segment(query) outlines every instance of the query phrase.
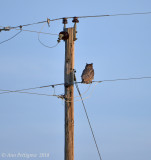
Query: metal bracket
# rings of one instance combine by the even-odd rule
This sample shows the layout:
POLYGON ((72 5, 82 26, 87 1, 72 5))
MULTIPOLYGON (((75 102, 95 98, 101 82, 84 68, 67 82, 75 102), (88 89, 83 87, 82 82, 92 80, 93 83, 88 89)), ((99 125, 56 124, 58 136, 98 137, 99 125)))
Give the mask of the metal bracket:
POLYGON ((1 29, 0 30, 1 31, 10 31, 11 28, 8 26, 9 27, 5 27, 1 29))

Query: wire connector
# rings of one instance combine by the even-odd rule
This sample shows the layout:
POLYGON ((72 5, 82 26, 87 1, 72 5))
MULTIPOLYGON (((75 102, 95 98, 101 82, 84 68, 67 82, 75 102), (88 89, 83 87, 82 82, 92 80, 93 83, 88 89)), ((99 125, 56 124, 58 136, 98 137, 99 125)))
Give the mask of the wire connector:
POLYGON ((47 18, 47 23, 50 28, 50 20, 51 19, 47 18))
POLYGON ((19 26, 20 30, 22 30, 22 25, 19 26))
POLYGON ((6 31, 10 31, 10 27, 8 26, 9 27, 4 27, 5 32, 6 31))
POLYGON ((57 95, 57 98, 59 98, 63 100, 65 99, 65 95, 63 94, 61 95, 57 95))
POLYGON ((2 30, 5 31, 10 31, 11 27, 7 26, 9 27, 5 27, 2 29, 0 29, 2 32, 2 30))

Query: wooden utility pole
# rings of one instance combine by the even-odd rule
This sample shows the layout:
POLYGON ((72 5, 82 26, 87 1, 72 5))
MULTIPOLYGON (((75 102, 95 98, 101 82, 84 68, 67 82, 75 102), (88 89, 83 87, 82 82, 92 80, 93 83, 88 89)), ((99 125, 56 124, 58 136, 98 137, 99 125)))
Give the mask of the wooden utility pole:
POLYGON ((74 160, 74 42, 75 32, 74 28, 65 28, 64 31, 68 33, 68 38, 69 39, 65 40, 65 76, 64 74, 65 80, 64 78, 65 84, 65 160, 74 160))

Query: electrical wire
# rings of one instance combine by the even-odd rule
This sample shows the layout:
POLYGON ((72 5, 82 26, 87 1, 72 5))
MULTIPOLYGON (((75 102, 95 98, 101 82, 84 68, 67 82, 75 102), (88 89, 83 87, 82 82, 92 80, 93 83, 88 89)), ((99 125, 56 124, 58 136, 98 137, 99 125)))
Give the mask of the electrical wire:
MULTIPOLYGON (((97 83, 106 82, 112 82, 121 81, 136 80, 151 79, 151 76, 147 76, 149 77, 134 77, 130 78, 116 79, 106 80, 96 81, 92 81, 92 83, 94 83, 99 82, 97 83)), ((36 87, 23 89, 17 90, 13 90, 13 92, 25 91, 30 90, 38 89, 50 87, 60 86, 61 84, 61 86, 65 84, 63 83, 57 83, 59 84, 54 84, 43 86, 36 87)), ((0 93, 1 94, 9 93, 11 91, 5 91, 7 90, 0 89, 0 91, 4 91, 0 93)), ((85 83, 79 82, 75 82, 79 84, 83 84, 85 83)))
POLYGON ((20 31, 10 38, 1 42, 0 43, 1 44, 6 42, 14 38, 22 32, 22 30, 20 30, 20 31))
POLYGON ((32 90, 43 88, 55 86, 53 85, 46 85, 48 86, 43 86, 31 88, 24 89, 9 91, 11 90, 6 90, 0 89, 0 91, 4 91, 0 93, 1 94, 3 94, 13 92, 19 92, 23 91, 32 90))
POLYGON ((147 76, 149 77, 135 77, 131 78, 117 79, 107 80, 97 81, 93 81, 93 83, 96 82, 110 82, 119 81, 123 81, 134 80, 138 80, 147 79, 151 79, 151 76, 147 76))
MULTIPOLYGON (((144 15, 151 14, 150 10, 149 12, 143 12, 129 13, 125 13, 113 14, 101 15, 87 16, 77 16, 77 18, 82 18, 80 19, 85 18, 97 18, 102 17, 117 16, 125 16, 140 15, 144 15)), ((22 27, 27 27, 28 26, 40 24, 48 22, 47 20, 39 22, 38 22, 27 24, 17 26, 13 27, 8 28, 10 29, 14 29, 22 27)), ((64 18, 64 17, 61 17, 62 18, 50 19, 48 20, 50 21, 56 21, 64 19, 64 18)), ((73 17, 65 17, 66 18, 69 19, 75 18, 73 17)))
POLYGON ((1 94, 3 94, 13 92, 18 92, 23 91, 32 90, 44 88, 50 87, 54 88, 56 86, 62 85, 65 83, 59 83, 61 84, 56 84, 43 86, 31 88, 24 89, 16 90, 11 91, 9 90, 0 89, 0 91, 4 91, 0 93, 1 94))
POLYGON ((38 40, 42 46, 43 45, 45 47, 49 48, 53 48, 57 46, 59 43, 57 42, 58 43, 53 46, 49 46, 44 44, 40 39, 40 34, 44 27, 46 23, 45 22, 41 29, 39 33, 38 34, 38 40))
POLYGON ((39 22, 38 22, 27 24, 17 26, 13 27, 10 27, 10 29, 20 28, 20 26, 25 27, 33 25, 41 24, 42 23, 46 23, 48 21, 41 21, 39 22))
MULTIPOLYGON (((99 157, 100 160, 102 160, 100 152, 98 147, 94 133, 92 128, 88 114, 83 100, 81 93, 78 86, 78 84, 75 80, 75 84, 80 97, 81 97, 81 99, 83 106, 86 116, 90 129, 94 140, 95 144, 99 157)), ((75 79, 76 79, 76 78, 75 77, 75 79)))
MULTIPOLYGON (((42 94, 38 93, 26 92, 22 92, 22 91, 34 89, 38 89, 39 87, 35 88, 31 88, 23 90, 15 90, 17 91, 9 90, 4 90, 0 89, 0 91, 4 91, 0 93, 0 94, 11 93, 17 92, 18 93, 34 94, 39 95, 51 96, 55 95, 53 96, 57 96, 57 97, 62 99, 67 102, 73 102, 73 101, 66 101, 65 98, 62 98, 59 93, 59 97, 58 95, 56 95, 55 90, 54 88, 54 93, 52 94, 54 95, 42 94)), ((83 100, 87 99, 91 96, 94 91, 94 89, 98 83, 98 81, 93 88, 91 92, 88 96, 83 98, 83 100)), ((88 88, 82 95, 84 94, 89 90, 90 86, 90 84, 88 88)), ((74 102, 81 101, 81 99, 79 99, 75 100, 74 102)), ((81 96, 75 96, 77 97, 73 97, 76 98, 81 96)), ((41 87, 39 88, 43 88, 45 87, 41 87)), ((63 95, 62 93, 61 95, 63 95)))
POLYGON ((116 16, 125 16, 138 15, 151 14, 151 12, 140 12, 136 13, 125 13, 117 14, 103 15, 87 16, 80 16, 77 18, 92 18, 103 17, 116 16))
MULTIPOLYGON (((22 29, 22 31, 29 32, 37 33, 40 34, 38 33, 42 34, 51 35, 58 36, 58 34, 49 33, 45 32, 40 32, 33 30, 26 30, 22 29)), ((20 29, 16 29, 14 30, 18 30, 20 29)))
MULTIPOLYGON (((22 91, 34 89, 38 89, 39 87, 35 88, 31 88, 22 90, 11 91, 13 90, 4 90, 0 89, 0 91, 4 91, 0 93, 0 94, 11 93, 17 92, 18 93, 23 93, 32 94, 41 95, 50 96, 52 95, 44 94, 36 93, 26 92, 22 92, 22 91)), ((60 96, 56 95, 55 91, 55 87, 52 88, 54 88, 54 92, 53 95, 59 97, 57 98, 60 98, 65 101, 68 102, 73 102, 73 101, 66 101, 64 97, 63 99, 63 94, 61 94, 62 96, 61 98, 60 94, 58 95, 60 96)), ((91 92, 88 96, 83 98, 83 100, 87 99, 91 96, 94 91, 94 89, 98 83, 98 81, 93 88, 91 92)), ((83 93, 82 94, 82 95, 87 93, 90 88, 91 84, 90 84, 87 90, 83 93)), ((79 99, 75 100, 74 102, 81 101, 81 99, 79 99)), ((49 87, 51 86, 43 86, 45 87, 40 87, 40 88, 49 87)), ((79 96, 75 96, 74 98, 81 97, 79 96)))
MULTIPOLYGON (((17 93, 31 94, 43 96, 53 96, 58 97, 60 95, 52 95, 40 93, 26 92, 16 91, 18 92, 17 93)), ((8 90, 4 90, 2 91, 7 91, 7 93, 12 93, 17 92, 15 91, 8 90)), ((1 94, 1 93, 0 92, 0 94, 1 94)))
POLYGON ((55 44, 54 46, 50 46, 46 45, 41 41, 39 37, 38 36, 38 40, 40 44, 47 48, 54 48, 60 43, 55 44))
MULTIPOLYGON (((51 33, 47 32, 41 32, 33 30, 28 30, 22 29, 22 31, 28 32, 37 33, 43 34, 50 35, 58 36, 58 34, 51 33)), ((14 30, 20 30, 20 29, 15 28, 17 29, 14 30)), ((4 26, 0 26, 1 27, 5 28, 4 27, 4 26)))

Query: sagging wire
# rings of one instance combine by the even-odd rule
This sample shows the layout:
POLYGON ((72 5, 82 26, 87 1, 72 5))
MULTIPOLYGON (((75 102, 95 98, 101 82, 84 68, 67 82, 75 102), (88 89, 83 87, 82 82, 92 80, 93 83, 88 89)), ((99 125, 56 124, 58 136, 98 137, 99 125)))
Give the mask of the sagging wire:
MULTIPOLYGON (((40 30, 38 34, 38 39, 39 43, 45 47, 49 48, 53 48, 57 46, 59 43, 57 40, 57 44, 53 46, 49 46, 44 44, 40 39, 40 35, 43 29, 46 24, 46 23, 44 23, 40 30)), ((47 22, 48 26, 50 26, 50 19, 47 19, 47 22)))
POLYGON ((0 41, 0 45, 8 41, 13 39, 14 38, 22 32, 22 28, 19 29, 21 30, 10 38, 1 42, 0 41))

